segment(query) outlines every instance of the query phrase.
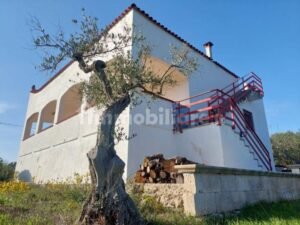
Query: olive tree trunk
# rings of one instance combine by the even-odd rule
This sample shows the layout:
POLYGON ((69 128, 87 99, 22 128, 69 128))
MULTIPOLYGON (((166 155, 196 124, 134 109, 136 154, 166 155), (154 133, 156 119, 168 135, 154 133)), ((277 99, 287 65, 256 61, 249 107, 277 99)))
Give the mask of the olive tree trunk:
POLYGON ((129 105, 131 96, 127 95, 114 103, 103 112, 99 126, 97 142, 97 146, 88 153, 88 157, 90 165, 90 169, 92 186, 92 191, 83 208, 81 215, 79 219, 79 223, 89 225, 93 224, 110 225, 138 225, 143 224, 141 217, 134 203, 125 190, 125 186, 122 177, 124 171, 125 163, 116 155, 114 140, 114 134, 116 121, 125 108, 129 105))

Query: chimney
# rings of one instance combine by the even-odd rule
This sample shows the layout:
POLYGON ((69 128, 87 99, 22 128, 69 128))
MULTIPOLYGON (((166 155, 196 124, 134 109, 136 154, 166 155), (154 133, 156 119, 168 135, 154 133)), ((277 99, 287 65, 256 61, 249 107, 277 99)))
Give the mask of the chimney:
POLYGON ((203 45, 205 49, 205 52, 206 56, 207 56, 212 59, 212 49, 213 43, 212 42, 208 42, 203 45))

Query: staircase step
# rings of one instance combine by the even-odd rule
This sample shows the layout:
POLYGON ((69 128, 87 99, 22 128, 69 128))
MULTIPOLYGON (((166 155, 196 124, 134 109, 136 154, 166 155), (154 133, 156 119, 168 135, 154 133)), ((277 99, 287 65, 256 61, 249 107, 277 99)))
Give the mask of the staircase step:
POLYGON ((248 145, 246 141, 244 145, 246 145, 244 146, 250 148, 251 146, 249 144, 248 145))

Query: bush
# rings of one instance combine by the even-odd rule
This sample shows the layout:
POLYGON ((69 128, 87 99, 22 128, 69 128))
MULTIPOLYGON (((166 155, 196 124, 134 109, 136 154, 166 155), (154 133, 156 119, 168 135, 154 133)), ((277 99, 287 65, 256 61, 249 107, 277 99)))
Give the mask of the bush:
POLYGON ((298 164, 300 163, 300 131, 296 132, 292 132, 288 131, 290 132, 279 133, 273 134, 271 137, 272 148, 274 153, 274 158, 277 164, 281 165, 298 164))
POLYGON ((8 181, 13 179, 14 175, 15 167, 16 163, 15 162, 9 163, 5 162, 1 157, 0 159, 0 182, 4 181, 8 181))

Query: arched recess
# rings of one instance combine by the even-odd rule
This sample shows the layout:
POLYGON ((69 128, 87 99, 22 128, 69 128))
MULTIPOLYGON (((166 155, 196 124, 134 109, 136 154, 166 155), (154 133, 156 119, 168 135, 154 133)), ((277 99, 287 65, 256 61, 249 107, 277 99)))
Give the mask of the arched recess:
POLYGON ((54 100, 50 102, 42 109, 40 119, 38 132, 39 130, 39 132, 53 126, 54 122, 56 108, 56 104, 57 102, 58 101, 54 100))
MULTIPOLYGON (((153 56, 149 56, 149 59, 147 60, 145 65, 149 68, 149 70, 154 72, 154 74, 157 74, 158 78, 163 78, 163 76, 168 70, 168 74, 171 74, 172 78, 172 80, 176 81, 176 85, 165 85, 163 90, 162 97, 176 101, 189 97, 189 86, 188 77, 183 74, 179 69, 175 68, 176 67, 170 68, 171 64, 166 61, 159 58, 153 56)), ((152 91, 149 87, 145 87, 150 91, 152 91)), ((159 90, 155 90, 153 91, 157 91, 159 90)))
POLYGON ((26 139, 34 135, 35 135, 37 127, 38 115, 40 114, 37 112, 33 114, 27 119, 26 124, 24 135, 23 139, 26 139))
POLYGON ((80 113, 82 100, 81 98, 80 91, 80 84, 75 84, 64 93, 60 100, 59 108, 58 121, 59 122, 61 122, 79 113, 80 113))

